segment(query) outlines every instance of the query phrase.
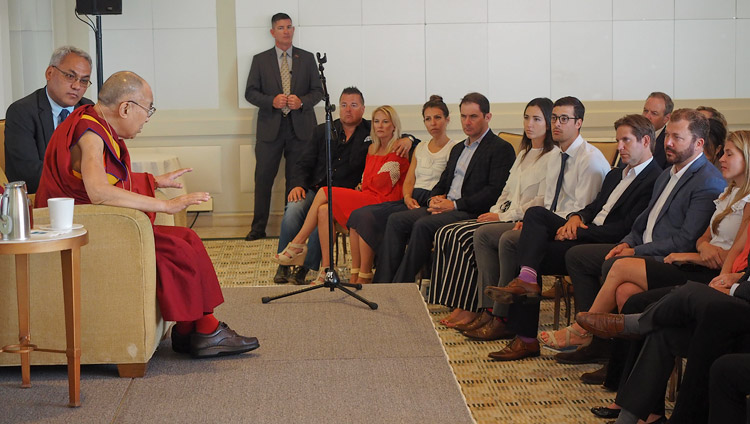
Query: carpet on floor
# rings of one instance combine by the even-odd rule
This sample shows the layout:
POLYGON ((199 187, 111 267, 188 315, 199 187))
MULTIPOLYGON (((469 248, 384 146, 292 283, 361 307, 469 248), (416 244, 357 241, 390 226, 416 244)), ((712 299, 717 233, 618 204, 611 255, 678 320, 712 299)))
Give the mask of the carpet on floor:
POLYGON ((261 297, 289 292, 288 287, 232 287, 223 289, 226 300, 216 311, 217 316, 240 333, 257 336, 262 344, 258 350, 239 356, 202 360, 194 360, 171 351, 169 339, 164 340, 150 362, 146 377, 138 379, 118 379, 113 367, 85 366, 82 373, 82 408, 66 408, 66 376, 64 367, 32 367, 32 389, 19 389, 19 368, 0 368, 0 420, 10 422, 142 423, 147 422, 389 423, 469 423, 473 420, 419 292, 413 284, 367 285, 359 293, 380 306, 374 311, 340 291, 318 290, 262 304, 261 297))
MULTIPOLYGON (((598 424, 604 422, 592 414, 589 409, 594 406, 604 406, 614 401, 615 394, 599 386, 582 384, 580 374, 598 369, 600 364, 566 365, 557 363, 554 359, 555 352, 543 348, 540 357, 511 362, 500 362, 489 359, 488 353, 502 349, 508 341, 492 341, 486 342, 469 340, 458 332, 438 323, 451 312, 447 307, 436 305, 427 305, 435 328, 449 357, 449 361, 474 418, 479 424, 500 423, 535 424, 541 423, 598 424)), ((273 286, 272 278, 277 266, 272 260, 278 246, 278 238, 268 238, 251 242, 236 239, 210 240, 205 242, 207 249, 213 260, 222 286, 228 287, 243 286, 273 286)), ((545 300, 541 302, 540 331, 552 330, 553 316, 553 300, 545 300)), ((348 279, 350 258, 342 256, 336 266, 342 279, 348 279)), ((545 290, 554 280, 544 276, 545 290)), ((346 251, 342 245, 346 240, 342 238, 339 242, 339 251, 346 251)), ((667 409, 671 412, 672 403, 667 402, 667 409)), ((308 280, 316 277, 311 271, 308 280)), ((429 286, 429 281, 424 281, 422 285, 429 286)), ((563 316, 562 326, 567 325, 563 316)))

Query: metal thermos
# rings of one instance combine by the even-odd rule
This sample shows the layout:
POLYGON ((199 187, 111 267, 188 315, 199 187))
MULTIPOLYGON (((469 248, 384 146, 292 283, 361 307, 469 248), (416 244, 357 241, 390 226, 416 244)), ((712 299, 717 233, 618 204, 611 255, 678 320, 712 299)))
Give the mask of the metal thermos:
POLYGON ((17 181, 5 184, 4 188, 4 192, 0 198, 0 232, 3 240, 25 240, 30 237, 31 229, 32 212, 25 181, 17 181))

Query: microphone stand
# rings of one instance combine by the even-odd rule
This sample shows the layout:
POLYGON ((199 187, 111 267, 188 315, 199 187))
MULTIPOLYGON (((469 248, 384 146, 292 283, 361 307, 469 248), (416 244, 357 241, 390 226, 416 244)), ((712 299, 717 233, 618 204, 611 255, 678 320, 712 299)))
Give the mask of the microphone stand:
MULTIPOLYGON (((334 250, 334 224, 332 208, 333 203, 332 182, 332 151, 331 147, 332 121, 332 113, 335 109, 335 105, 331 105, 324 72, 324 64, 328 61, 325 53, 322 57, 320 52, 316 53, 319 66, 320 77, 324 93, 324 98, 326 117, 326 141, 327 175, 328 211, 328 219, 329 229, 328 233, 329 243, 329 258, 332 259, 334 250)), ((274 300, 322 288, 328 288, 332 291, 338 289, 352 297, 367 305, 373 310, 378 308, 377 303, 371 302, 359 295, 348 289, 348 287, 354 288, 359 291, 363 286, 360 284, 342 283, 334 267, 329 265, 326 271, 325 279, 323 284, 318 285, 305 288, 277 296, 269 297, 267 296, 262 298, 262 303, 266 304, 274 300)))

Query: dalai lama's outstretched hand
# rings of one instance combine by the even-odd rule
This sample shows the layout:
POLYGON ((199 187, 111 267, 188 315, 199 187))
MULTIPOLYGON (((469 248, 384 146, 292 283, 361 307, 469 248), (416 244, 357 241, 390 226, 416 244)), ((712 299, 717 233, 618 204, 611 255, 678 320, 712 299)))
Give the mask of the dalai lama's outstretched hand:
POLYGON ((206 192, 193 192, 164 201, 166 202, 166 207, 164 212, 171 214, 179 212, 192 205, 196 205, 208 201, 210 198, 210 194, 206 192))
POLYGON ((158 176, 154 176, 156 185, 156 188, 183 188, 183 184, 175 180, 184 174, 192 171, 192 168, 183 168, 178 170, 163 174, 158 176))

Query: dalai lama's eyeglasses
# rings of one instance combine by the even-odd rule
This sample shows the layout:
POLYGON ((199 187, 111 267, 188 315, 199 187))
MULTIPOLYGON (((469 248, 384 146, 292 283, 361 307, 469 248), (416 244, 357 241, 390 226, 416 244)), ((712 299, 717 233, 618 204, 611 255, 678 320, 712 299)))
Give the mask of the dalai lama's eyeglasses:
POLYGON ((153 106, 152 106, 149 108, 147 108, 134 101, 130 100, 126 101, 129 103, 132 103, 138 106, 147 112, 147 117, 149 118, 156 112, 156 108, 153 106))

